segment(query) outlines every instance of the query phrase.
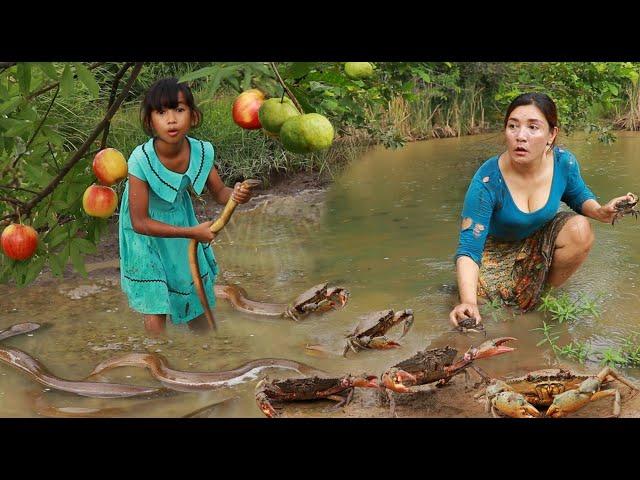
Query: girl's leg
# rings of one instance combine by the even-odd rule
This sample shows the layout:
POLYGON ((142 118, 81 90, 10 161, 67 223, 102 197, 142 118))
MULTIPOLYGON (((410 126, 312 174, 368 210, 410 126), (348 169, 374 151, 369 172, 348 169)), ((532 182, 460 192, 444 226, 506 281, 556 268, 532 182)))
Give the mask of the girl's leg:
POLYGON ((561 285, 574 273, 587 257, 593 244, 594 236, 592 228, 588 219, 581 215, 573 215, 562 228, 556 239, 555 246, 555 250, 552 261, 547 280, 553 287, 557 287, 561 285))
POLYGON ((159 335, 165 332, 166 314, 144 314, 144 324, 145 330, 149 333, 155 335, 159 335))

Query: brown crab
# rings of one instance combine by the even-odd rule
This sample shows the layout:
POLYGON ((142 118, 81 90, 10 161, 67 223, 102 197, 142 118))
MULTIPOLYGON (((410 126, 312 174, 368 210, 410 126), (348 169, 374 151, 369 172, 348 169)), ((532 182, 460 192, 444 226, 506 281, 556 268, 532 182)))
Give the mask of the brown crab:
POLYGON ((483 323, 479 322, 475 317, 468 317, 464 319, 459 321, 458 320, 458 325, 457 330, 464 333, 468 331, 477 332, 483 331, 485 338, 487 334, 483 323))
POLYGON ((354 387, 367 388, 378 388, 377 377, 364 374, 360 376, 347 375, 337 378, 325 378, 316 376, 308 378, 297 378, 282 380, 277 380, 269 382, 266 378, 260 381, 256 386, 255 398, 259 408, 268 418, 279 416, 272 403, 276 402, 299 401, 325 399, 333 400, 339 402, 336 407, 346 406, 352 399, 354 387))
POLYGON ((630 192, 626 195, 632 199, 630 200, 622 200, 617 202, 615 206, 616 212, 612 220, 612 225, 614 225, 616 220, 623 217, 626 214, 632 214, 637 219, 640 211, 635 208, 638 202, 638 196, 630 192))
POLYGON ((381 377, 381 382, 390 401, 392 415, 395 410, 395 403, 390 391, 401 393, 409 393, 412 386, 422 385, 436 382, 440 385, 444 385, 455 375, 464 372, 467 385, 469 377, 466 370, 469 366, 482 377, 484 382, 489 382, 490 378, 476 366, 472 363, 478 359, 485 358, 513 351, 514 349, 503 344, 509 341, 518 340, 513 337, 500 337, 495 339, 487 340, 478 347, 470 347, 461 359, 455 361, 458 351, 450 346, 417 352, 414 356, 395 365, 383 373, 381 377))
POLYGON ((565 369, 546 369, 534 371, 523 376, 505 380, 493 380, 483 393, 476 395, 476 399, 485 395, 486 410, 491 412, 495 418, 500 414, 516 418, 524 418, 539 417, 543 415, 539 408, 547 408, 545 415, 549 417, 561 417, 578 410, 588 403, 609 396, 614 396, 613 416, 617 417, 620 413, 620 392, 616 389, 601 390, 602 385, 616 379, 638 392, 638 387, 622 377, 607 366, 595 376, 577 374, 565 369))
POLYGON ((388 339, 383 335, 391 328, 400 323, 404 322, 403 331, 400 338, 404 337, 410 329, 414 320, 413 312, 410 308, 396 312, 390 309, 370 313, 363 317, 351 334, 347 336, 346 345, 343 354, 345 357, 350 349, 356 353, 362 349, 387 349, 401 346, 398 342, 388 339))
POLYGON ((339 303, 341 307, 345 305, 349 297, 349 292, 342 287, 328 287, 328 283, 322 283, 312 287, 298 296, 291 304, 286 307, 283 315, 296 321, 299 321, 299 316, 307 314, 311 312, 328 310, 335 307, 339 303))

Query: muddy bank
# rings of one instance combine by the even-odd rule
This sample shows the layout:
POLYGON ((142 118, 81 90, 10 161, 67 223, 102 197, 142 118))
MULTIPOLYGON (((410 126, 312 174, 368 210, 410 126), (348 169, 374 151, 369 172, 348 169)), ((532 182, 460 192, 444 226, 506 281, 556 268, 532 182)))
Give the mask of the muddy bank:
MULTIPOLYGON (((447 385, 440 387, 430 385, 414 387, 415 392, 406 394, 392 394, 396 405, 395 411, 398 418, 410 417, 421 418, 492 418, 492 413, 486 412, 484 398, 474 399, 475 395, 483 392, 483 388, 466 390, 462 376, 452 379, 447 385)), ((336 403, 331 401, 301 402, 277 405, 284 408, 279 412, 283 418, 310 417, 361 418, 391 418, 388 399, 381 392, 371 389, 356 389, 351 403, 343 408, 335 408, 336 403)), ((618 380, 607 384, 606 388, 617 388, 621 396, 621 418, 640 418, 640 396, 618 380)), ((580 410, 569 415, 572 418, 601 418, 611 416, 613 408, 613 396, 591 402, 580 410)))

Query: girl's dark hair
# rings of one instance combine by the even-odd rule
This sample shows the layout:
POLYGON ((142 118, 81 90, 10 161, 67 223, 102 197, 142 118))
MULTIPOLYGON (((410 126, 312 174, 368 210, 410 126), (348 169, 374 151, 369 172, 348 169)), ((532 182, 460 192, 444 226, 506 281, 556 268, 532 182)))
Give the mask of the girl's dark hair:
POLYGON ((151 112, 155 110, 158 111, 168 108, 172 109, 178 107, 178 97, 180 92, 182 92, 186 102, 191 111, 191 115, 195 117, 195 123, 194 128, 200 125, 202 118, 202 112, 195 104, 193 95, 187 83, 178 83, 177 77, 167 77, 156 81, 147 91, 142 101, 140 109, 140 119, 144 130, 149 136, 153 136, 153 130, 151 124, 151 112))
POLYGON ((543 113, 551 131, 554 127, 558 127, 558 119, 557 108, 553 100, 547 94, 534 92, 532 93, 524 93, 515 98, 510 104, 507 110, 504 120, 504 128, 506 128, 509 118, 514 109, 520 106, 534 105, 543 113))

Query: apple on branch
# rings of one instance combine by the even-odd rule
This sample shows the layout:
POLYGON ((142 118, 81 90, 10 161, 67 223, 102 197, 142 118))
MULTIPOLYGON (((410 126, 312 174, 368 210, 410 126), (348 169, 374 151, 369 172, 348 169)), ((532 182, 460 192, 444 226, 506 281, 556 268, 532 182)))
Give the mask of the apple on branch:
POLYGON ((85 190, 82 201, 84 211, 90 216, 102 218, 107 218, 111 216, 117 207, 118 201, 117 193, 111 188, 107 186, 97 185, 93 184, 85 190))
POLYGON ((10 258, 16 260, 25 260, 31 258, 35 252, 38 245, 38 236, 36 230, 30 226, 21 224, 14 223, 5 228, 0 237, 0 243, 5 254, 10 258))

